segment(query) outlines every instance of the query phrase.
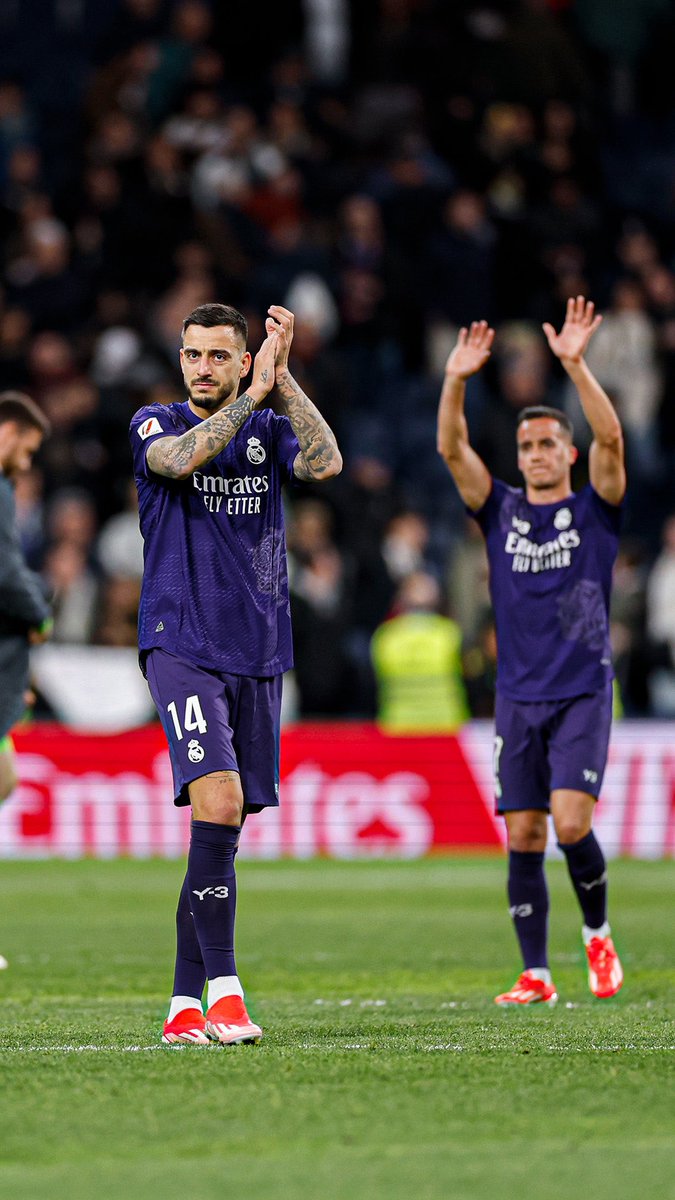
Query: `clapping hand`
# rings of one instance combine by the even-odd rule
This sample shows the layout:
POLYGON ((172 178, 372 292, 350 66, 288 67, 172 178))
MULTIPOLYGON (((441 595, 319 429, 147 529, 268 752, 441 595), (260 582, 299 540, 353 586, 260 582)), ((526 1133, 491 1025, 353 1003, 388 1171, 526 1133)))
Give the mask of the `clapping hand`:
POLYGON ((277 376, 288 369, 289 354, 293 336, 294 314, 285 308, 277 305, 271 305, 268 310, 268 316, 266 320, 266 330, 268 334, 273 333, 277 335, 275 368, 277 376))

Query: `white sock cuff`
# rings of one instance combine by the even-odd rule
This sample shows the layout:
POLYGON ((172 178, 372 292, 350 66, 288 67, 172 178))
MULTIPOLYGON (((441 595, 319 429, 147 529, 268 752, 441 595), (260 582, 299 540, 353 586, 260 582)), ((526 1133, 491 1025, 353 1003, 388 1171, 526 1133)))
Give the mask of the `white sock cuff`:
POLYGON ((606 920, 599 929, 592 929, 584 925, 582 928, 582 936, 584 944, 588 944, 593 938, 605 938, 610 936, 611 932, 610 926, 606 920))
POLYGON ((176 995, 171 998, 168 1016, 169 1021, 173 1020, 178 1013, 187 1009, 197 1009, 202 1012, 202 1003, 200 998, 180 995, 176 995))
POLYGON ((549 968, 542 968, 526 968, 528 974, 533 978, 537 980, 542 981, 548 984, 552 983, 551 973, 549 968))
POLYGON ((237 975, 217 977, 208 981, 208 1008, 225 996, 237 995, 243 998, 244 992, 239 979, 237 975))

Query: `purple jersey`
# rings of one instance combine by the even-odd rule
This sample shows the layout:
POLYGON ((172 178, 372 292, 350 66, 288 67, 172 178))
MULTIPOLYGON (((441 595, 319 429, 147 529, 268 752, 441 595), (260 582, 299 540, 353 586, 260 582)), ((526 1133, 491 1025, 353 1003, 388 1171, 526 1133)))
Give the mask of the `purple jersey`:
POLYGON ((522 489, 516 489, 496 479, 484 507, 473 513, 485 536, 490 567, 490 585, 498 643, 497 691, 509 699, 524 701, 559 700, 601 690, 613 677, 609 632, 609 602, 613 566, 618 548, 621 508, 603 501, 590 485, 556 503, 530 504, 522 489))
POLYGON ((161 648, 204 667, 234 674, 260 677, 281 674, 293 665, 291 628, 281 484, 292 478, 293 463, 300 449, 288 418, 275 416, 269 409, 254 411, 221 453, 211 462, 180 481, 152 473, 145 458, 151 443, 164 435, 179 435, 202 422, 186 401, 165 406, 156 404, 142 408, 132 418, 130 429, 141 530, 144 540, 144 574, 139 615, 139 650, 161 648))

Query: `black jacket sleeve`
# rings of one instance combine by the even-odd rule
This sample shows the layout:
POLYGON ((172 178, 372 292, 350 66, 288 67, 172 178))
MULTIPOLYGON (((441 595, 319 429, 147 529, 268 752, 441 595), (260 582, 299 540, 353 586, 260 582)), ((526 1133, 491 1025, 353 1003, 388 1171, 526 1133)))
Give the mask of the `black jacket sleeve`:
POLYGON ((28 568, 22 552, 16 527, 14 501, 11 485, 7 479, 0 475, 0 635, 23 633, 39 625, 49 617, 50 610, 40 578, 28 568))

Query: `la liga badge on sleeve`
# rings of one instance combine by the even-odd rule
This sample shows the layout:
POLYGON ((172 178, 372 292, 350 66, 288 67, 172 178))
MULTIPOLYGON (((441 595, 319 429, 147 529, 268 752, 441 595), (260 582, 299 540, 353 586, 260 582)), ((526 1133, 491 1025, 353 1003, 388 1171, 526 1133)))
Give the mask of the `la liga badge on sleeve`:
POLYGON ((162 433, 163 431, 158 419, 154 417, 149 418, 138 427, 138 433, 141 439, 145 440, 150 436, 157 433, 162 433))

